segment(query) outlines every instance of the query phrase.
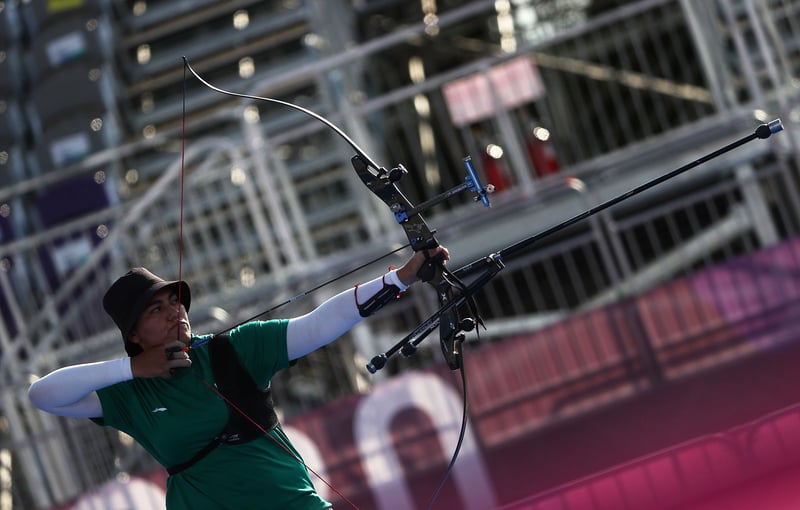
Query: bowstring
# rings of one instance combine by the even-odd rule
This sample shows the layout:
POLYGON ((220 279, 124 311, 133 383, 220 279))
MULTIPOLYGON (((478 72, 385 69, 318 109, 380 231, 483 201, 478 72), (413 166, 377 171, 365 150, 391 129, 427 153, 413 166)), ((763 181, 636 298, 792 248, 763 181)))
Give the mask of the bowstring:
MULTIPOLYGON (((186 82, 186 70, 184 67, 183 74, 182 111, 181 142, 181 166, 180 189, 179 212, 179 225, 178 246, 179 250, 178 271, 178 289, 177 296, 179 309, 182 303, 182 290, 183 286, 182 275, 183 235, 184 203, 185 165, 186 124, 186 82)), ((180 340, 181 328, 179 327, 176 332, 177 340, 180 340)))
MULTIPOLYGON (((186 73, 189 62, 184 58, 182 102, 181 171, 180 184, 179 219, 179 231, 178 240, 179 250, 178 273, 178 307, 182 306, 181 293, 183 287, 182 274, 183 234, 185 190, 185 157, 186 135, 186 107, 187 85, 186 73)), ((193 373, 203 384, 224 401, 228 405, 256 427, 302 465, 308 471, 314 475, 346 503, 356 510, 360 510, 357 506, 325 478, 312 468, 301 458, 271 434, 261 425, 236 405, 225 395, 198 374, 193 373)), ((376 261, 386 257, 408 246, 408 244, 395 250, 315 287, 241 323, 243 324, 303 297, 376 261)), ((178 339, 180 339, 180 328, 178 328, 178 339)), ((213 87, 212 89, 224 92, 213 87)), ((237 326, 235 326, 224 331, 227 331, 237 326)))

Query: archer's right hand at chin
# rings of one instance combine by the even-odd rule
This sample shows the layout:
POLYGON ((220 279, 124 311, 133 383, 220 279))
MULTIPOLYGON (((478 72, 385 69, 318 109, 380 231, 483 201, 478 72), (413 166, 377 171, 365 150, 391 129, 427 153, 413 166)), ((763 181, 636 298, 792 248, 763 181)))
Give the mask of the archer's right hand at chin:
POLYGON ((131 358, 131 369, 134 377, 139 377, 148 378, 157 377, 170 378, 172 370, 182 368, 188 368, 192 363, 188 353, 188 347, 177 339, 165 345, 152 347, 131 358))

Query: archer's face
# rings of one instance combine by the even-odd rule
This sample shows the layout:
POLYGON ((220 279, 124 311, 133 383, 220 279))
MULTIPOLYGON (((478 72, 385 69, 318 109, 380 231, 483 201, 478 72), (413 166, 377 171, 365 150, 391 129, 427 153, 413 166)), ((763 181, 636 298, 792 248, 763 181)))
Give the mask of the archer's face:
POLYGON ((178 302, 178 298, 173 289, 165 288, 155 294, 142 313, 131 332, 129 340, 139 345, 146 350, 150 348, 160 346, 177 339, 188 345, 191 331, 187 313, 183 305, 178 302))

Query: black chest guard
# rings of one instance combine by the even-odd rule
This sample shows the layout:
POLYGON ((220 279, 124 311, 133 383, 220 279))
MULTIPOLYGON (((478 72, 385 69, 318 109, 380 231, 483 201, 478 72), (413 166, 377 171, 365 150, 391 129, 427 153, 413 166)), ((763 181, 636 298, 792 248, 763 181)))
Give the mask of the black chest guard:
POLYGON ((258 387, 247 370, 230 342, 227 334, 214 336, 209 343, 209 350, 212 370, 218 390, 231 402, 227 403, 229 419, 219 437, 223 443, 238 444, 248 442, 264 434, 264 430, 269 431, 279 422, 275 412, 270 387, 263 391, 258 387), (259 423, 257 427, 253 422, 259 423), (231 403, 237 407, 232 407, 231 403))
POLYGON ((188 468, 206 456, 221 443, 234 445, 246 443, 264 435, 264 431, 269 431, 279 422, 275 411, 270 389, 262 390, 258 387, 239 357, 229 339, 227 334, 215 335, 209 342, 209 352, 212 370, 218 391, 227 399, 228 421, 220 434, 211 441, 188 461, 167 469, 169 474, 173 475, 188 468))

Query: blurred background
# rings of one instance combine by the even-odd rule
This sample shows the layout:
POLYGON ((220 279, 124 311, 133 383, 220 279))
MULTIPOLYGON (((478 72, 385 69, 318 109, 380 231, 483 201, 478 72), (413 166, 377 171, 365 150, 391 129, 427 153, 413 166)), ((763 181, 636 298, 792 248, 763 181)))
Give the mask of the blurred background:
MULTIPOLYGON (((101 297, 110 283, 132 266, 146 266, 165 278, 178 278, 181 181, 184 186, 182 276, 192 287, 193 329, 212 333, 240 322, 407 242, 390 212, 362 184, 349 164, 354 151, 324 124, 283 106, 228 97, 205 87, 184 70, 184 55, 206 80, 223 89, 290 101, 330 118, 386 169, 403 164, 410 172, 398 185, 414 204, 464 182, 463 158, 470 156, 481 178, 497 187, 489 210, 462 194, 424 214, 457 268, 521 240, 753 132, 758 125, 780 117, 787 130, 766 140, 756 140, 544 239, 514 257, 476 297, 487 328, 464 343, 470 418, 461 455, 433 508, 516 509, 794 508, 800 497, 800 265, 800 139, 800 0, 5 0, 0 6, 0 509, 162 509, 166 473, 127 436, 80 420, 56 418, 33 409, 25 395, 31 380, 63 365, 124 356, 118 331, 102 310, 101 297)), ((394 358, 374 376, 364 368, 438 308, 433 290, 419 284, 393 305, 273 379, 273 392, 287 429, 308 463, 361 509, 425 509, 451 460, 461 422, 462 381, 444 364, 436 337, 424 341, 415 356, 394 358)), ((409 257, 407 249, 261 318, 293 316, 409 257)), ((350 507, 317 478, 314 485, 339 508, 350 507)))

